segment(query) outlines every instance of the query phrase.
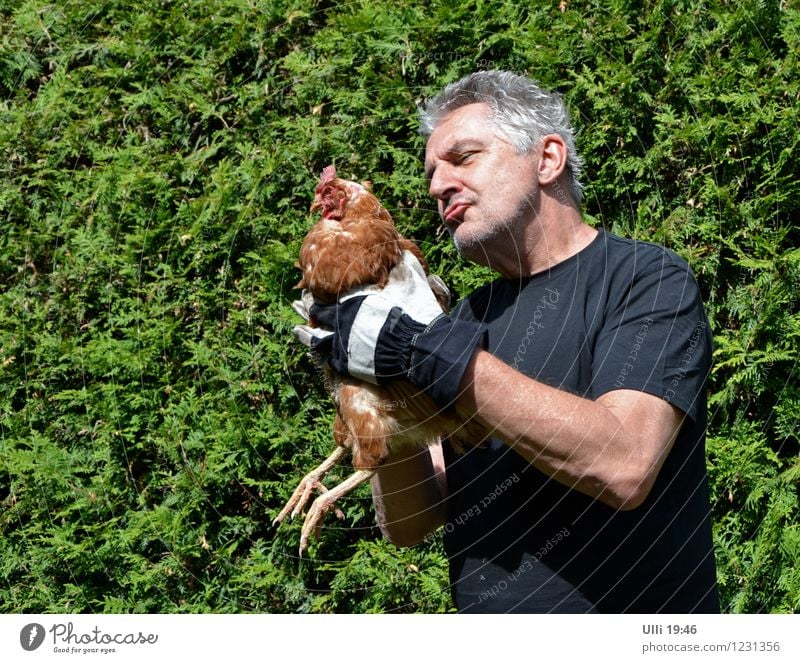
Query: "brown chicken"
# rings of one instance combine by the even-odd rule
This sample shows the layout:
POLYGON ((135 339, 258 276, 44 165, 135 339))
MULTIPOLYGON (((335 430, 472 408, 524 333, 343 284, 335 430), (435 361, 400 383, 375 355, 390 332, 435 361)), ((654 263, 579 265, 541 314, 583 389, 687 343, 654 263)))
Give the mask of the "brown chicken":
MULTIPOLYGON (((336 409, 333 433, 337 448, 323 463, 304 477, 272 524, 280 523, 291 513, 292 519, 301 512, 315 490, 322 492, 311 505, 302 528, 299 551, 302 557, 312 533, 319 535, 324 517, 333 508, 340 519, 344 516, 335 505, 335 501, 369 479, 397 445, 409 445, 422 449, 447 435, 459 447, 461 442, 474 444, 486 438, 486 432, 474 422, 465 423, 452 412, 442 410, 423 392, 403 379, 379 386, 338 374, 324 364, 326 384, 330 386, 336 409), (352 454, 354 473, 330 490, 322 484, 322 478, 349 453, 352 454)), ((301 248, 299 266, 304 274, 298 286, 305 288, 318 300, 331 303, 355 287, 367 284, 386 285, 391 271, 402 259, 403 251, 409 251, 419 260, 427 274, 427 265, 418 247, 399 234, 389 213, 369 190, 369 185, 337 178, 334 166, 324 168, 310 211, 322 211, 322 219, 311 228, 301 248)), ((434 295, 446 311, 450 293, 439 279, 428 276, 434 295)))

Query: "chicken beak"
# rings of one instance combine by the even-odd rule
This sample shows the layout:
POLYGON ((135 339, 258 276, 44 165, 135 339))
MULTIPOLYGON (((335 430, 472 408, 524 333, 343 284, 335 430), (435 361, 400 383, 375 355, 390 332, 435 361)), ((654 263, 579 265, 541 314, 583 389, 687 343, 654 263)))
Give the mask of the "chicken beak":
POLYGON ((311 205, 310 210, 311 213, 317 212, 321 210, 323 206, 321 198, 319 196, 315 196, 314 200, 311 205))

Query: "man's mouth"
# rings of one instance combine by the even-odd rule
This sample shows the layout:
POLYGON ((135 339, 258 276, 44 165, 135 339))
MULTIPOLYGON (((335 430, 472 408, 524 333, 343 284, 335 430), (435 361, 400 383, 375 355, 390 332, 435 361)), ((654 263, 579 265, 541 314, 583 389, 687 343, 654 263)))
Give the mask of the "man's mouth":
POLYGON ((447 224, 462 222, 465 211, 469 207, 469 203, 463 202, 453 202, 444 210, 443 219, 447 224))

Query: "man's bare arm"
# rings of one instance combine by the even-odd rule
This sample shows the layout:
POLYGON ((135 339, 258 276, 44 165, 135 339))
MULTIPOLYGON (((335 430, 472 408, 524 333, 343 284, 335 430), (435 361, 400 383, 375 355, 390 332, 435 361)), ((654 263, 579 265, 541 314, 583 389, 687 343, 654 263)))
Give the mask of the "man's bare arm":
MULTIPOLYGON (((639 506, 647 496, 684 420, 683 412, 656 396, 632 390, 614 390, 593 401, 545 385, 527 377, 485 352, 478 350, 462 381, 463 392, 456 406, 465 417, 477 415, 479 421, 545 474, 614 508, 625 510, 639 506)), ((373 495, 382 531, 389 540, 401 546, 414 545, 446 521, 446 485, 441 447, 437 445, 429 451, 403 451, 380 468, 372 481, 373 495)))
POLYGON ((463 391, 457 403, 458 410, 465 416, 475 416, 487 428, 545 474, 614 508, 625 510, 639 506, 647 496, 684 420, 684 413, 657 396, 632 390, 616 390, 604 394, 594 401, 548 386, 527 377, 480 349, 475 354, 461 383, 463 391))
POLYGON ((377 514, 378 523, 385 537, 398 546, 409 546, 418 543, 446 521, 446 499, 447 491, 442 447, 438 444, 426 449, 402 449, 389 458, 378 470, 372 480, 373 499, 377 514))

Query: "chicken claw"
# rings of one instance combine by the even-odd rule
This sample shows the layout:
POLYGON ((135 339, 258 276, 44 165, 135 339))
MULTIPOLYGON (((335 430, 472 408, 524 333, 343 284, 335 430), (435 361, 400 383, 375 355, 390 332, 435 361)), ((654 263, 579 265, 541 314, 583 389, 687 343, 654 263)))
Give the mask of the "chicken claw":
MULTIPOLYGON (((347 450, 338 446, 331 455, 315 469, 310 472, 301 480, 288 501, 273 522, 273 526, 282 522, 291 511, 290 519, 293 519, 302 511, 315 488, 324 494, 329 491, 320 481, 328 473, 333 466, 340 462, 347 453, 347 450)), ((337 508, 336 514, 341 520, 345 515, 337 508)))
POLYGON ((358 470, 344 481, 316 498, 312 504, 306 517, 302 529, 298 556, 302 557, 304 552, 307 548, 311 534, 318 538, 322 528, 322 524, 325 516, 331 508, 335 508, 337 515, 341 512, 334 505, 337 499, 346 494, 367 481, 375 474, 375 470, 358 470))

